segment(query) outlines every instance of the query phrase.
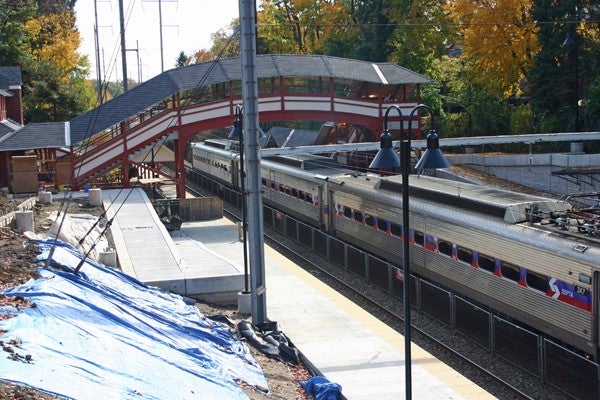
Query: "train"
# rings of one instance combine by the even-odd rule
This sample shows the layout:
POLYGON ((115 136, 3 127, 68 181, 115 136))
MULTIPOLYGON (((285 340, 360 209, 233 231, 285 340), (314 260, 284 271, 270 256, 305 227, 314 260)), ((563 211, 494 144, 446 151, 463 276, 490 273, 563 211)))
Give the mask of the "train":
MULTIPOLYGON (((565 201, 425 175, 412 175, 410 182, 410 228, 405 233, 402 226, 402 177, 398 175, 383 175, 377 171, 355 171, 327 156, 311 155, 280 155, 260 159, 263 203, 333 236, 395 264, 402 265, 402 241, 404 233, 409 235, 411 272, 438 284, 561 342, 593 360, 597 360, 600 345, 599 328, 600 241, 598 237, 598 207, 591 207, 583 213, 576 214, 573 206, 565 201)), ((212 139, 192 144, 192 169, 232 189, 239 190, 240 179, 239 148, 237 142, 226 139, 212 139)), ((404 279, 400 270, 395 279, 404 279)))

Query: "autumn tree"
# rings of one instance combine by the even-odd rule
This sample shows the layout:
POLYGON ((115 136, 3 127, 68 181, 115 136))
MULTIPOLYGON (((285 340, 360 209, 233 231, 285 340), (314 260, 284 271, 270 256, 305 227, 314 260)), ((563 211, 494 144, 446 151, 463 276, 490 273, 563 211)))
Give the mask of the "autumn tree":
POLYGON ((25 31, 29 41, 29 50, 32 63, 22 66, 24 78, 24 118, 30 122, 62 121, 70 119, 88 110, 92 105, 95 98, 92 85, 86 78, 89 68, 88 58, 77 53, 80 42, 80 37, 75 27, 75 19, 73 11, 62 7, 63 3, 59 1, 53 8, 47 0, 46 8, 57 12, 43 13, 34 18, 29 19, 25 24, 25 31))
POLYGON ((521 94, 528 86, 527 82, 530 68, 533 64, 533 58, 539 50, 539 44, 537 36, 538 30, 532 14, 532 0, 499 0, 495 1, 483 0, 453 0, 447 3, 450 15, 460 29, 461 43, 464 48, 464 57, 468 59, 472 68, 472 78, 484 86, 490 93, 507 97, 521 94))
POLYGON ((7 0, 0 3, 0 66, 19 66, 22 70, 24 119, 29 122, 64 121, 82 113, 90 108, 95 97, 91 83, 87 81, 89 66, 87 58, 76 53, 81 39, 76 29, 73 8, 75 0, 7 0))

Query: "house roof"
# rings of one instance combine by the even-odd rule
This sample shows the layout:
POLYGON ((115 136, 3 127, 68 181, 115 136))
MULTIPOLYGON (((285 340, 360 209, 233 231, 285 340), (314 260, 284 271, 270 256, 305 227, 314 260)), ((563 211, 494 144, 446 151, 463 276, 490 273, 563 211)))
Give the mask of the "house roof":
POLYGON ((22 125, 19 124, 9 119, 3 119, 5 120, 0 120, 0 142, 4 136, 5 135, 15 131, 22 128, 22 125))
POLYGON ((21 71, 20 67, 0 67, 0 88, 5 90, 12 86, 21 86, 22 84, 21 75, 21 71))
POLYGON ((32 123, 6 134, 0 138, 0 151, 27 150, 43 148, 58 148, 70 146, 70 142, 68 132, 68 123, 62 122, 50 122, 48 123, 32 123))
POLYGON ((313 145, 320 132, 307 130, 281 127, 273 127, 266 133, 272 136, 278 147, 284 147, 307 146, 313 145))
MULTIPOLYGON (((240 58, 230 58, 191 65, 166 71, 92 110, 71 120, 70 127, 73 142, 78 142, 121 122, 143 110, 149 108, 179 91, 201 87, 219 83, 241 80, 242 74, 240 58)), ((256 72, 257 78, 285 76, 326 77, 359 81, 387 85, 410 84, 423 84, 434 83, 431 79, 392 63, 377 63, 319 55, 268 54, 257 56, 256 72)))

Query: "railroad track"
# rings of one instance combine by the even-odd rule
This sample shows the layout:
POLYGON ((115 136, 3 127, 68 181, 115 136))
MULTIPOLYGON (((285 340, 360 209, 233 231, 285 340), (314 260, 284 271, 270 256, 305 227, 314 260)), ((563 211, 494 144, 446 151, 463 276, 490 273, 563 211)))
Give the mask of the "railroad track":
MULTIPOLYGON (((364 280, 325 259, 304 247, 300 244, 265 226, 265 242, 288 258, 294 259, 296 263, 375 316, 399 332, 403 332, 403 315, 394 310, 402 310, 402 301, 384 292, 380 288, 374 287, 364 280)), ((415 324, 415 320, 430 319, 422 314, 413 312, 411 328, 413 342, 422 347, 469 378, 500 399, 540 399, 549 400, 571 398, 568 394, 542 384, 534 377, 509 381, 504 373, 498 373, 483 365, 482 358, 478 361, 467 355, 474 353, 475 344, 468 341, 469 345, 461 350, 456 349, 455 343, 449 344, 435 334, 429 333, 429 329, 419 327, 414 325, 431 326, 431 322, 415 324)), ((224 214, 232 220, 241 221, 240 210, 228 204, 224 204, 224 214)), ((198 196, 208 195, 203 190, 189 186, 188 191, 198 196)), ((507 363, 514 375, 518 369, 507 363)), ((442 327, 446 332, 449 327, 442 327)))

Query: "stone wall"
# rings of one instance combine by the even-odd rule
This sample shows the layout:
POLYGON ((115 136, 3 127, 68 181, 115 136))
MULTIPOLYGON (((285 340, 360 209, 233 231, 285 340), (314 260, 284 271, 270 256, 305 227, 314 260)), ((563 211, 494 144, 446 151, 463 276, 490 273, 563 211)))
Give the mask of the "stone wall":
POLYGON ((532 154, 496 155, 474 154, 446 155, 448 161, 453 165, 462 165, 474 168, 483 172, 544 192, 559 195, 587 192, 600 192, 600 154, 568 153, 560 154, 532 154), (573 175, 552 175, 552 172, 567 170, 575 171, 578 169, 597 169, 598 173, 592 175, 581 173, 573 175))

